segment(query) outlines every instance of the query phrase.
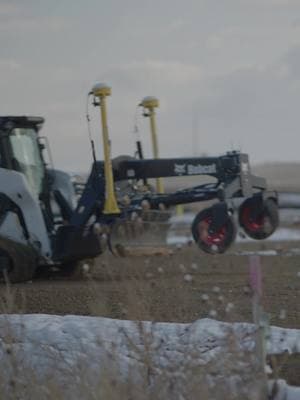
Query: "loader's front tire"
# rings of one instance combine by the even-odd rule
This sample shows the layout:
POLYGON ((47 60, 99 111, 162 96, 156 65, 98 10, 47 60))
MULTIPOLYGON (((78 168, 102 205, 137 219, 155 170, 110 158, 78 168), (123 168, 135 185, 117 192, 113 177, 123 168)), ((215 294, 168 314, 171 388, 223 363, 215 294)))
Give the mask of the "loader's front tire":
POLYGON ((35 271, 37 267, 37 255, 35 251, 28 246, 13 242, 8 239, 4 239, 0 238, 0 279, 5 282, 12 283, 22 282, 31 280, 33 278, 35 271))

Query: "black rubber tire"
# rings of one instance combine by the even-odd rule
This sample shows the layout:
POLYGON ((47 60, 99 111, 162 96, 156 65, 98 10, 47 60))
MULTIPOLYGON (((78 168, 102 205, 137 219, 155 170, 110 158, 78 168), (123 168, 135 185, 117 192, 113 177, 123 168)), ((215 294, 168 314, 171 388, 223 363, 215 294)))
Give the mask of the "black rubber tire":
POLYGON ((219 231, 214 234, 209 234, 208 230, 209 226, 212 222, 213 214, 212 208, 208 208, 199 212, 196 216, 192 224, 191 229, 193 237, 199 248, 207 253, 212 254, 219 254, 223 253, 231 246, 234 241, 236 237, 237 230, 232 216, 228 215, 225 223, 219 231), (203 237, 201 237, 201 231, 203 228, 205 233, 203 237), (206 224, 204 225, 201 228, 201 224, 206 224))
POLYGON ((272 235, 277 228, 279 224, 279 218, 278 207, 274 199, 270 198, 265 200, 259 197, 253 197, 245 200, 243 204, 239 207, 239 224, 244 230, 247 235, 253 239, 258 240, 262 240, 267 238, 272 235), (258 216, 255 212, 257 208, 262 206, 261 201, 263 201, 262 211, 258 216))
POLYGON ((33 278, 35 271, 37 267, 37 254, 31 247, 17 243, 5 238, 0 238, 0 253, 3 257, 7 257, 8 263, 8 269, 6 269, 5 273, 2 272, 0 276, 1 281, 5 281, 6 279, 11 283, 15 283, 27 281, 31 280, 33 278))

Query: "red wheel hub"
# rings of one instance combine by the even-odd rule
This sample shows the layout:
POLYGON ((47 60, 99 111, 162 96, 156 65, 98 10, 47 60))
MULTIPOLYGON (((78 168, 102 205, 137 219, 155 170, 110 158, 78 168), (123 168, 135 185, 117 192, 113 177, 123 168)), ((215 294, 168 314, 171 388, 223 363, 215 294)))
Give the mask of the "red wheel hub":
POLYGON ((215 245, 219 245, 224 242, 224 241, 226 237, 226 227, 222 226, 218 231, 211 233, 210 234, 209 229, 212 223, 212 217, 208 217, 202 221, 198 224, 198 231, 200 240, 206 244, 210 246, 215 245))
POLYGON ((244 223, 245 227, 247 227, 248 230, 252 232, 256 232, 261 230, 264 228, 265 220, 263 213, 255 218, 251 215, 253 210, 249 207, 245 207, 243 211, 242 219, 244 223))

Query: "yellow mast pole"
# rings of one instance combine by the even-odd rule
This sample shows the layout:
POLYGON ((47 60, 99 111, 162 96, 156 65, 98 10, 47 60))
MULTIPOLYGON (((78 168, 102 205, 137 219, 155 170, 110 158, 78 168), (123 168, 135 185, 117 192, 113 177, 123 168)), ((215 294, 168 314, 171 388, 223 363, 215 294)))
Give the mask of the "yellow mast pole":
POLYGON ((114 185, 114 180, 111 160, 110 155, 110 146, 107 122, 106 97, 111 95, 111 88, 103 83, 98 83, 92 88, 92 92, 94 96, 99 98, 100 112, 102 128, 103 147, 104 155, 104 162, 105 184, 105 195, 104 214, 119 214, 120 210, 118 206, 115 194, 114 185))
MULTIPOLYGON (((157 137, 157 133, 155 115, 156 115, 155 110, 155 108, 159 107, 159 101, 155 97, 149 96, 144 98, 140 104, 140 106, 144 107, 144 109, 148 110, 148 112, 145 116, 149 116, 150 122, 150 127, 152 143, 153 155, 155 159, 159 158, 158 142, 157 137)), ((164 189, 163 182, 161 178, 156 178, 156 189, 158 193, 164 193, 164 189)))

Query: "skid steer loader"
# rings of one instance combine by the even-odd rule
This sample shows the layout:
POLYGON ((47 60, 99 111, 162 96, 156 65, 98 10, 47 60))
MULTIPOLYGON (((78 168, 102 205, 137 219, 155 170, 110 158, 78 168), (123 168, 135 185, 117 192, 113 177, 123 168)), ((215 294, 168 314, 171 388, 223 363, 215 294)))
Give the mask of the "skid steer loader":
POLYGON ((42 265, 66 264, 88 257, 93 257, 101 253, 101 246, 98 235, 94 233, 88 224, 76 230, 69 225, 69 220, 76 205, 76 196, 70 177, 65 172, 46 168, 43 156, 44 145, 38 134, 44 122, 44 118, 24 116, 9 116, 0 118, 0 181, 1 185, 0 196, 0 269, 6 271, 11 282, 24 281, 32 278, 37 266, 42 265))
POLYGON ((41 117, 19 116, 0 116, 0 270, 10 282, 26 281, 32 278, 37 268, 55 266, 68 273, 72 271, 80 260, 87 258, 94 258, 102 253, 107 244, 110 248, 110 233, 114 226, 121 223, 147 221, 149 211, 158 210, 176 205, 215 199, 217 203, 197 215, 191 227, 194 238, 200 248, 209 253, 223 253, 234 240, 236 231, 232 215, 234 211, 233 201, 239 200, 239 222, 249 236, 255 239, 264 239, 273 233, 278 224, 277 199, 276 193, 268 191, 265 180, 251 174, 247 155, 237 152, 231 152, 219 157, 207 157, 156 159, 121 158, 111 162, 106 118, 105 97, 110 94, 110 89, 104 85, 96 85, 93 89, 92 93, 96 99, 95 104, 101 108, 104 152, 104 161, 94 161, 87 181, 80 197, 76 196, 70 177, 62 171, 55 170, 46 164, 44 155, 45 145, 39 132, 45 120, 41 117), (134 183, 152 178, 192 175, 207 175, 215 178, 216 182, 183 189, 170 193, 137 190, 134 183), (118 190, 124 181, 131 183, 125 197, 118 190))

